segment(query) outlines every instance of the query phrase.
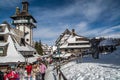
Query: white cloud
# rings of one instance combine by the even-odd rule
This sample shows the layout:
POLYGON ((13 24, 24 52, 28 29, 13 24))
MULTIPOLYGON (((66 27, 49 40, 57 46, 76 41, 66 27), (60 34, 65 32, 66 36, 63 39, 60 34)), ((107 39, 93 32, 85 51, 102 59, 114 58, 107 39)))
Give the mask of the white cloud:
POLYGON ((120 38, 120 33, 116 33, 114 34, 102 35, 99 37, 111 38, 120 38))
POLYGON ((91 22, 92 22, 98 19, 100 15, 104 9, 104 7, 100 5, 102 5, 101 1, 102 3, 102 0, 97 1, 99 0, 93 0, 95 1, 87 2, 81 2, 83 3, 79 2, 78 3, 79 7, 80 7, 80 11, 84 16, 85 18, 91 22), (82 5, 80 5, 80 4, 81 4, 82 5))
POLYGON ((84 36, 94 36, 99 35, 102 30, 104 30, 104 28, 99 28, 95 29, 91 28, 90 27, 89 23, 84 21, 79 22, 81 23, 76 24, 74 28, 75 28, 77 34, 84 36))
POLYGON ((68 29, 71 27, 70 26, 66 24, 65 25, 60 23, 62 25, 57 26, 49 27, 44 26, 44 27, 39 26, 39 28, 34 29, 33 35, 34 39, 39 39, 37 40, 41 39, 43 43, 47 43, 49 45, 53 45, 58 37, 59 37, 59 35, 63 33, 65 29, 69 28, 68 29))
POLYGON ((118 18, 120 18, 120 14, 118 10, 113 10, 111 13, 112 17, 111 15, 110 18, 108 20, 113 22, 115 20, 118 18))
POLYGON ((56 18, 58 19, 63 17, 68 16, 74 13, 74 9, 68 8, 70 9, 66 8, 58 9, 52 9, 54 10, 46 9, 45 7, 45 9, 37 7, 34 7, 34 9, 33 7, 31 11, 33 12, 37 12, 33 14, 36 15, 40 20, 49 19, 53 18, 51 19, 56 18))
POLYGON ((76 29, 81 32, 87 30, 88 28, 88 23, 86 22, 81 22, 77 24, 75 28, 76 29))
MULTIPOLYGON (((42 27, 34 30, 33 35, 34 33, 33 37, 34 35, 34 38, 40 38, 40 37, 44 39, 54 39, 58 37, 67 27, 68 29, 68 25, 60 25, 58 28, 58 26, 50 27, 45 27, 45 25, 42 29, 42 27), (55 27, 57 28, 55 29, 54 27, 55 27)), ((39 25, 39 27, 40 27, 40 26, 39 25)))
POLYGON ((49 40, 48 38, 48 40, 44 40, 40 41, 43 43, 41 44, 47 44, 51 46, 53 46, 55 44, 55 40, 53 39, 49 40))
POLYGON ((83 12, 83 13, 88 20, 91 21, 95 21, 99 16, 101 12, 101 8, 98 7, 94 5, 95 6, 90 6, 86 8, 83 12))
POLYGON ((56 32, 52 31, 52 29, 46 28, 42 29, 40 28, 34 31, 34 38, 37 38, 42 37, 43 39, 47 39, 56 37, 57 36, 56 32))
POLYGON ((116 25, 118 26, 113 26, 102 31, 101 35, 110 35, 118 33, 116 30, 120 30, 120 25, 116 25))
MULTIPOLYGON (((8 8, 18 6, 22 4, 20 3, 24 0, 0 0, 0 7, 5 8, 7 8, 10 7, 8 8)), ((33 0, 28 0, 28 2, 32 1, 33 0)))
POLYGON ((42 8, 36 7, 32 8, 32 11, 35 12, 37 12, 33 14, 40 16, 40 19, 44 19, 49 18, 47 19, 51 18, 49 19, 54 18, 58 18, 56 19, 67 17, 68 16, 77 15, 81 16, 80 15, 82 16, 79 18, 83 19, 84 18, 90 21, 91 23, 91 21, 95 21, 97 19, 104 9, 103 6, 100 5, 103 4, 99 1, 91 2, 86 2, 88 3, 85 2, 81 3, 81 1, 77 0, 75 4, 74 2, 73 4, 67 6, 54 9, 42 8))
MULTIPOLYGON (((95 29, 90 29, 86 28, 90 26, 88 26, 82 31, 84 32, 77 33, 85 36, 86 36, 90 37, 89 36, 91 37, 92 35, 93 37, 98 36, 114 36, 119 33, 120 32, 115 31, 118 30, 120 30, 120 25, 116 26, 108 27, 97 28, 95 29)), ((82 29, 81 28, 81 30, 82 30, 82 29)), ((117 36, 118 36, 118 35, 117 35, 117 36)), ((120 35, 119 35, 119 36, 120 36, 120 35)))
POLYGON ((3 7, 13 7, 17 4, 20 3, 20 0, 0 0, 0 6, 3 7))

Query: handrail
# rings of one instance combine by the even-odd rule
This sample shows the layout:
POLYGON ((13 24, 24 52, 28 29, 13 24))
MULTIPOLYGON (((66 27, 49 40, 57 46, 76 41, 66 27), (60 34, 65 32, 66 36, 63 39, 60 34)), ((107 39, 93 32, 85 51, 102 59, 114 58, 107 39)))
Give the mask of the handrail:
POLYGON ((67 79, 63 73, 60 69, 60 66, 59 65, 54 68, 52 69, 55 70, 56 69, 58 77, 59 80, 61 80, 62 77, 64 79, 62 80, 67 80, 67 79))
POLYGON ((60 75, 58 76, 63 78, 63 80, 67 80, 67 79, 61 70, 59 68, 60 75))

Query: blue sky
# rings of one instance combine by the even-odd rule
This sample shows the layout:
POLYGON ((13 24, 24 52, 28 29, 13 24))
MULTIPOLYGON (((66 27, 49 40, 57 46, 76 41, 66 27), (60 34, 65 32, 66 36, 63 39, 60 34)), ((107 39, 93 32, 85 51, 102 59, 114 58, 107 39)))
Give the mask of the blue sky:
MULTIPOLYGON (((70 30, 74 28, 77 34, 88 37, 105 36, 109 36, 120 37, 120 0, 28 0, 30 4, 29 8, 29 12, 34 16, 38 23, 37 22, 37 27, 38 28, 34 29, 34 40, 39 40, 40 38, 42 42, 51 45, 53 45, 55 41, 58 37, 66 28, 70 29, 70 30)), ((10 15, 11 17, 14 13, 15 15, 15 7, 17 7, 17 6, 21 8, 22 7, 21 2, 23 0, 0 0, 0 23, 4 22, 2 21, 7 21, 10 23, 12 19, 10 19, 10 15)))

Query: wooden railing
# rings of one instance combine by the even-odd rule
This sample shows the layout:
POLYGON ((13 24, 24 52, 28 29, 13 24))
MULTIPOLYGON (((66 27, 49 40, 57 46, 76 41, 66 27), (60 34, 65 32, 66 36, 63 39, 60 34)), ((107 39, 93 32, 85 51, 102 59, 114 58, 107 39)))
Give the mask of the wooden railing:
POLYGON ((58 78, 56 79, 61 80, 67 80, 67 79, 63 73, 60 69, 60 65, 56 66, 53 70, 56 70, 57 76, 58 78))
POLYGON ((59 80, 63 80, 61 79, 66 80, 67 80, 67 79, 61 70, 59 68, 59 80))

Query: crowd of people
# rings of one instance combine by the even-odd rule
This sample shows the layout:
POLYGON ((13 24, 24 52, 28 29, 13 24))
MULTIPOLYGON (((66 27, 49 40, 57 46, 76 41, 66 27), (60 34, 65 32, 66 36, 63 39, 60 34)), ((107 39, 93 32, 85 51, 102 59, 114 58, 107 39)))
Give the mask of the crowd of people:
POLYGON ((5 70, 7 71, 2 72, 1 70, 0 72, 0 80, 46 80, 44 79, 45 77, 45 72, 47 68, 45 62, 41 61, 34 63, 21 64, 21 63, 14 67, 9 67, 5 70))

